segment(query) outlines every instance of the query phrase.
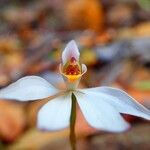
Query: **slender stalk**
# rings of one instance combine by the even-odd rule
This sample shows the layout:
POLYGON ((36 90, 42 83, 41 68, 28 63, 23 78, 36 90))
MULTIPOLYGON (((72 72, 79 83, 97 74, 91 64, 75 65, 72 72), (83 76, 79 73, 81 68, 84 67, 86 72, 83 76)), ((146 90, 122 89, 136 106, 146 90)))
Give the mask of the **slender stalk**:
POLYGON ((71 97, 72 101, 71 111, 70 122, 70 142, 72 150, 76 150, 76 140, 75 129, 76 115, 76 98, 74 94, 72 93, 71 97))

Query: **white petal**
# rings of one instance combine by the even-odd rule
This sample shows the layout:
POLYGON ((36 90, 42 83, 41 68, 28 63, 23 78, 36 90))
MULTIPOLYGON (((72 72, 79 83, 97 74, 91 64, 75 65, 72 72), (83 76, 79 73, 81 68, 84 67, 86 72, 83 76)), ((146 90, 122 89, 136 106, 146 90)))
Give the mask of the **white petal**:
POLYGON ((116 108, 116 110, 117 110, 121 113, 129 114, 132 115, 144 118, 150 120, 150 112, 149 110, 139 103, 125 92, 121 90, 115 88, 107 87, 100 87, 96 88, 93 88, 87 89, 87 91, 96 92, 107 95, 110 95, 111 97, 105 100, 108 102, 116 108))
POLYGON ((24 77, 11 84, 7 87, 1 90, 0 91, 0 98, 3 99, 13 99, 23 101, 33 100, 40 99, 56 94, 58 90, 56 89, 44 79, 40 77, 36 76, 26 76, 28 77, 24 77))
POLYGON ((80 56, 79 50, 75 41, 73 40, 69 42, 64 50, 62 54, 62 61, 64 65, 68 60, 70 60, 71 57, 73 57, 78 61, 79 60, 79 56, 80 56))
POLYGON ((65 128, 70 125, 69 124, 69 123, 71 111, 71 95, 69 94, 66 96, 64 96, 58 97, 50 101, 43 106, 38 113, 38 128, 46 130, 57 130, 65 128))
POLYGON ((105 101, 105 97, 102 96, 104 95, 97 94, 93 92, 85 91, 84 89, 84 94, 75 93, 75 94, 77 98, 78 103, 85 118, 92 127, 107 131, 115 132, 119 132, 127 130, 129 128, 129 124, 123 119, 119 113, 119 112, 116 111, 115 108, 105 101))

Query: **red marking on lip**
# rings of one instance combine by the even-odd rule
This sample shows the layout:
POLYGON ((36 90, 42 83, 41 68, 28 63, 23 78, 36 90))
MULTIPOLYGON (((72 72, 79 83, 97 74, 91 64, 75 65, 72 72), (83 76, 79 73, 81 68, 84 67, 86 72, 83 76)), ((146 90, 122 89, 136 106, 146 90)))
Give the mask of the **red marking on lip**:
POLYGON ((65 71, 66 74, 69 75, 79 75, 80 74, 80 70, 78 65, 74 65, 70 64, 70 66, 69 64, 65 71))
POLYGON ((68 65, 65 67, 64 71, 66 75, 77 75, 81 74, 80 66, 79 65, 75 57, 71 57, 71 58, 68 65))

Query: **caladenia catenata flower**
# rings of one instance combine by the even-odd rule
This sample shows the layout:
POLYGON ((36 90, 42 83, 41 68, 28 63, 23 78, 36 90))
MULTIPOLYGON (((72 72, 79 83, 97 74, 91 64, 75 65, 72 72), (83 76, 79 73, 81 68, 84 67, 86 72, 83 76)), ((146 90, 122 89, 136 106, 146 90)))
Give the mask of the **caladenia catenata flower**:
POLYGON ((150 120, 150 111, 143 106, 139 103, 134 100, 133 98, 123 91, 115 88, 107 87, 101 87, 82 89, 77 88, 79 83, 82 76, 87 70, 86 66, 80 62, 80 54, 77 46, 75 41, 70 41, 67 45, 62 54, 62 62, 60 65, 59 70, 63 77, 66 84, 66 90, 61 90, 56 88, 49 83, 44 79, 40 77, 36 76, 30 76, 24 77, 0 91, 0 98, 4 99, 8 99, 22 101, 47 100, 49 101, 39 110, 37 118, 37 124, 38 128, 50 131, 55 130, 59 130, 68 127, 70 124, 70 138, 72 149, 75 149, 75 132, 74 132, 76 116, 76 105, 78 104, 84 116, 87 121, 92 127, 106 131, 113 132, 121 132, 126 130, 130 127, 128 123, 124 120, 120 113, 128 114, 136 116, 150 120))
POLYGON ((84 73, 86 73, 87 69, 86 65, 80 63, 79 57, 80 55, 78 48, 75 42, 76 41, 71 41, 67 46, 63 52, 62 55, 62 62, 59 67, 60 73, 61 73, 66 84, 66 90, 70 91, 73 90, 71 91, 76 91, 77 88, 81 78, 84 73))

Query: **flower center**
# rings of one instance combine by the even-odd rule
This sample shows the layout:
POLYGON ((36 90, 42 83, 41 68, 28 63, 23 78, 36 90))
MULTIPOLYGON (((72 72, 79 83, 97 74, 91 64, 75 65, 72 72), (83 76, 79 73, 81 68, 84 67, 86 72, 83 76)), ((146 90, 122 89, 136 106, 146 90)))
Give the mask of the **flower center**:
POLYGON ((63 69, 64 74, 67 75, 80 75, 81 73, 81 69, 80 65, 74 57, 71 57, 70 61, 66 63, 66 64, 63 69))
POLYGON ((70 82, 74 82, 74 81, 78 80, 82 73, 81 65, 80 64, 76 59, 75 57, 71 57, 71 59, 64 65, 63 70, 63 74, 67 77, 70 82))

